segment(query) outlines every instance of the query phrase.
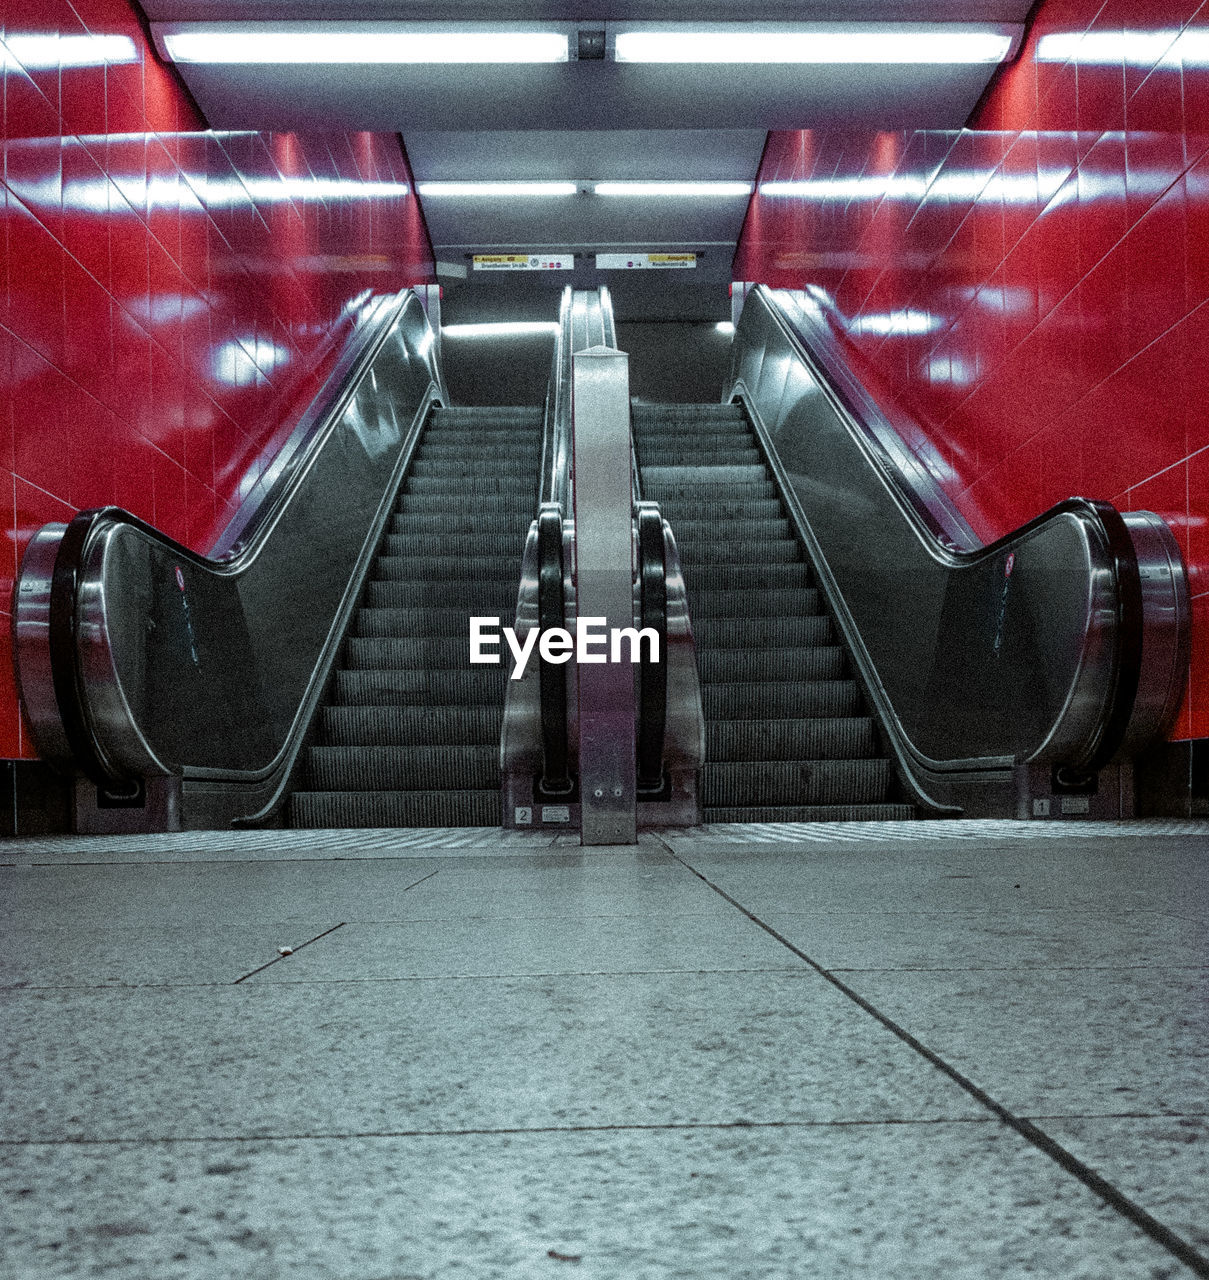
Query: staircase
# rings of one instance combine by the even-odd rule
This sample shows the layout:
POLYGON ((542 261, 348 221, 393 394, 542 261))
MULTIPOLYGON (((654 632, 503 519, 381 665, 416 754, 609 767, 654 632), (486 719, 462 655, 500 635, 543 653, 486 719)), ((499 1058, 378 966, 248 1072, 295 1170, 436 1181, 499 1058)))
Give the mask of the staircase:
POLYGON ((739 405, 633 405, 632 418, 644 497, 658 502, 675 535, 683 567, 697 651, 706 723, 706 761, 700 783, 706 822, 780 822, 903 819, 916 816, 912 806, 891 802, 892 769, 879 750, 872 719, 863 713, 858 687, 848 674, 847 659, 743 411, 739 405))
POLYGON ((541 408, 437 408, 430 416, 347 639, 328 703, 322 709, 318 736, 307 757, 305 787, 291 796, 287 818, 293 827, 430 827, 495 826, 500 822, 499 749, 508 654, 499 666, 469 665, 469 617, 482 614, 513 624, 525 536, 535 514, 542 427, 541 408))

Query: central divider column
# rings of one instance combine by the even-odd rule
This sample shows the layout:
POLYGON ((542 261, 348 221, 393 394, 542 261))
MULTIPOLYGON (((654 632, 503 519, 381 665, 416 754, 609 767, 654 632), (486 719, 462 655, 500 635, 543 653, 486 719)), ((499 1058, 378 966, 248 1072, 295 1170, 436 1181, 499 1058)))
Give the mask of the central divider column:
POLYGON ((573 460, 577 623, 606 638, 577 663, 579 715, 579 767, 582 845, 636 844, 635 711, 634 667, 628 662, 609 662, 611 629, 634 626, 631 454, 628 355, 610 347, 592 347, 573 356, 573 460))

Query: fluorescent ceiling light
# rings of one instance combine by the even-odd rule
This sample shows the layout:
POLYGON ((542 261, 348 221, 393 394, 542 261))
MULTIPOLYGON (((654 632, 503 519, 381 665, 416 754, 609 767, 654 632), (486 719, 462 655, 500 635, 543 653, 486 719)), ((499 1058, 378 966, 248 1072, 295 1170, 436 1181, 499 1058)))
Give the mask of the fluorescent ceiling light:
POLYGON ((911 309, 896 312, 859 316, 850 322, 850 328, 855 332, 880 336, 903 336, 934 333, 945 325, 944 319, 929 312, 911 309))
POLYGON ((1162 59, 1202 66, 1209 62, 1209 30, 1201 27, 1185 29, 1181 32, 1174 28, 1141 30, 1133 29, 1045 34, 1038 42, 1036 54, 1037 61, 1064 63, 1071 60, 1086 66, 1102 65, 1107 66, 1125 65, 1151 68, 1162 59))
POLYGON ((237 30, 197 27, 163 34, 163 45, 170 59, 177 62, 287 64, 554 63, 569 60, 569 36, 554 32, 483 32, 348 30, 237 30))
POLYGON ((122 35, 87 35, 69 36, 30 34, 9 34, 0 46, 0 64, 7 68, 23 67, 28 72, 133 63, 139 58, 132 38, 122 35))
POLYGON ((745 197, 751 194, 752 184, 748 182, 726 181, 674 181, 668 182, 606 181, 593 184, 593 193, 603 196, 642 197, 745 197))
POLYGON ((481 197, 543 197, 576 195, 579 187, 573 182, 461 182, 443 181, 419 183, 417 187, 420 196, 481 197))
POLYGON ((554 321, 532 321, 530 322, 492 322, 457 324, 442 327, 441 332, 443 337, 500 337, 552 334, 558 332, 560 325, 554 321))
POLYGON ((853 30, 825 30, 629 31, 616 34, 615 57, 618 62, 697 63, 741 64, 746 63, 880 63, 997 63, 1008 57, 1013 41, 1010 35, 988 30, 956 30, 939 28, 933 31, 853 30))

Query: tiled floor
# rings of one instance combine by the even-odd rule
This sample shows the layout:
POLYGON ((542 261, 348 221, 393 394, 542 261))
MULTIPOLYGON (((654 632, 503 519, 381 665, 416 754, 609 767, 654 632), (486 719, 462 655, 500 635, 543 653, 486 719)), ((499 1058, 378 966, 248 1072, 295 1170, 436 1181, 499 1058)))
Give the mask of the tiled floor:
POLYGON ((571 837, 472 832, 291 832, 10 842, 0 846, 0 956, 4 1056, 0 1077, 4 1207, 0 1276, 392 1280, 417 1277, 842 1278, 1209 1276, 1209 829, 1187 824, 935 824, 725 829, 646 836, 635 850, 580 850, 571 837))

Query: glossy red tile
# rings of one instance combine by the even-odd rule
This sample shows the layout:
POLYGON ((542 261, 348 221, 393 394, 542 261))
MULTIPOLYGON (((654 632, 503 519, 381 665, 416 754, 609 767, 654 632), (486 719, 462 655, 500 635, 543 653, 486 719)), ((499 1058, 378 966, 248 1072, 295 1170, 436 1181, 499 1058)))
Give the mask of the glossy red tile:
MULTIPOLYGON (((366 286, 385 291, 433 279, 431 250, 415 196, 311 200, 277 188, 282 179, 412 180, 396 135, 367 134, 354 138, 208 133, 171 69, 149 53, 141 15, 129 0, 45 0, 28 17, 17 8, 4 17, 10 32, 33 23, 40 34, 94 32, 126 36, 130 53, 98 67, 7 66, 4 72, 5 143, 0 246, 0 380, 5 396, 0 423, 0 504, 9 510, 0 585, 12 577, 19 547, 45 519, 67 518, 77 506, 117 503, 200 549, 207 546, 316 393, 350 329, 346 304, 366 286), (379 271, 325 275, 315 265, 332 256, 374 259, 379 271)), ((9 666, 0 663, 0 756, 17 751, 20 735, 9 666)))
MULTIPOLYGON (((1209 557, 1209 394, 1200 354, 1209 347, 1209 70, 1169 37, 1196 13, 1197 32, 1209 27, 1208 9, 1186 0, 1042 0, 1018 63, 1000 70, 963 135, 923 130, 899 136, 896 176, 931 184, 928 196, 883 201, 868 221, 812 201, 810 211, 754 197, 739 250, 746 280, 769 279, 774 237, 781 262, 792 260, 796 287, 820 282, 811 254, 860 251, 866 265, 848 272, 838 296, 859 349, 878 377, 867 382, 884 405, 905 409, 916 425, 905 434, 980 532, 993 537, 1073 493, 1160 508, 1186 544, 1198 585, 1209 557), (943 318, 932 336, 887 337, 886 318, 910 311, 943 318)), ((1209 658, 1194 668, 1194 700, 1181 732, 1209 732, 1209 658)), ((812 154, 859 167, 861 138, 812 133, 812 154)), ((789 165, 790 135, 771 136, 761 178, 789 165)), ((872 172, 885 142, 864 134, 865 172, 872 172)))

